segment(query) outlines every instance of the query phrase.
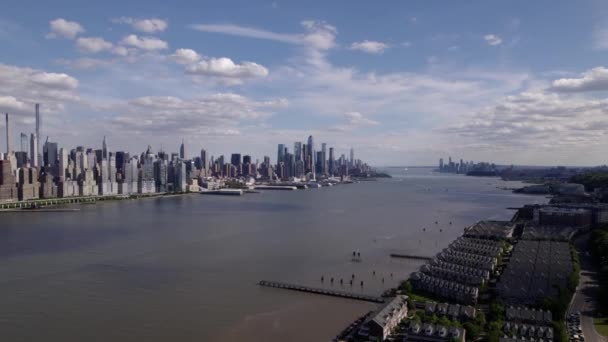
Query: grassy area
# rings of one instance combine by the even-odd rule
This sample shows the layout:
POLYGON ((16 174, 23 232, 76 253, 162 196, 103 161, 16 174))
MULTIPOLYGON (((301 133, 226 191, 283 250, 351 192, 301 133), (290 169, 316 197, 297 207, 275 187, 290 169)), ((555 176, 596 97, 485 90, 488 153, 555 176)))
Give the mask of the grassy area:
POLYGON ((594 318, 594 324, 596 329, 599 334, 604 336, 608 336, 608 317, 604 317, 600 318, 594 318))

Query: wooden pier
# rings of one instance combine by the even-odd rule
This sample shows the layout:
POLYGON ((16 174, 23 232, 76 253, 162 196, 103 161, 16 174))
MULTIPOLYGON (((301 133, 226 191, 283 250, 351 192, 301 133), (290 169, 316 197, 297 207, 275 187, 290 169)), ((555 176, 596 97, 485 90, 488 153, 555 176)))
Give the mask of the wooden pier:
POLYGON ((434 258, 433 257, 423 256, 404 254, 399 254, 393 253, 389 255, 394 258, 399 258, 412 259, 419 260, 430 261, 434 258))
POLYGON ((343 291, 334 290, 330 289, 316 288, 311 287, 285 283, 273 281, 267 281, 263 280, 258 283, 261 286, 277 288, 310 293, 344 298, 365 301, 377 303, 382 303, 385 301, 384 298, 375 296, 360 294, 351 293, 343 291))

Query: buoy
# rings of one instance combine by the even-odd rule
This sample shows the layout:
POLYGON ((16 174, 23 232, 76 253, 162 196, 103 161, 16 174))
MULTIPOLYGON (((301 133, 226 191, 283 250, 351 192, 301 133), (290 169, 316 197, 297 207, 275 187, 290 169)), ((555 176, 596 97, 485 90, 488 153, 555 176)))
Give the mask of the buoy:
POLYGON ((374 276, 376 273, 374 269, 373 274, 374 276))
POLYGON ((353 280, 355 278, 355 274, 353 272, 352 277, 353 280))
POLYGON ((340 280, 340 284, 343 284, 343 279, 341 278, 340 280))
POLYGON ((330 280, 332 284, 334 280, 333 278, 333 276, 330 280))
POLYGON ((393 277, 393 273, 390 273, 390 276, 393 277))
POLYGON ((362 287, 364 283, 362 280, 360 284, 362 287))
POLYGON ((323 283, 324 281, 324 277, 322 275, 321 280, 323 283))
POLYGON ((382 278, 382 283, 384 283, 384 278, 382 278))

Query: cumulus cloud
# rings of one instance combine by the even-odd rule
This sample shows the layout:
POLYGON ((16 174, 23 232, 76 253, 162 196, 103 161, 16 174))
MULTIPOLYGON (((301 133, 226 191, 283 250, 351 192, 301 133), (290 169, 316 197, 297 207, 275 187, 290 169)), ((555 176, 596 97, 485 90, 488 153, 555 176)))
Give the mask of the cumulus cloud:
POLYGON ((168 24, 166 20, 155 18, 143 19, 139 19, 128 17, 123 17, 112 20, 115 22, 131 25, 133 29, 142 32, 151 34, 149 33, 163 32, 168 28, 168 24))
POLYGON ((484 109, 462 123, 447 130, 480 143, 488 143, 496 146, 530 148, 535 149, 541 147, 554 148, 559 146, 582 147, 601 143, 608 133, 608 123, 604 118, 608 108, 608 100, 600 100, 560 95, 555 93, 533 92, 524 92, 517 95, 504 97, 493 106, 484 109))
POLYGON ((187 65, 188 64, 193 64, 197 62, 201 59, 201 56, 195 51, 191 49, 177 49, 174 54, 170 56, 173 61, 179 64, 187 65))
POLYGON ((68 21, 62 18, 58 18, 49 22, 50 30, 46 37, 49 38, 60 38, 73 39, 79 34, 85 31, 81 25, 77 22, 72 21, 68 21))
POLYGON ((134 34, 132 34, 127 36, 122 39, 121 44, 149 51, 163 50, 168 48, 168 44, 164 41, 154 37, 140 37, 134 34))
POLYGON ((53 73, 35 69, 0 64, 0 95, 2 99, 1 103, 0 110, 7 111, 18 114, 31 114, 34 104, 39 102, 44 103, 46 108, 50 111, 54 111, 61 110, 65 102, 75 101, 79 100, 77 92, 79 84, 78 80, 64 73, 53 73))
POLYGON ((581 76, 577 78, 562 78, 552 82, 551 90, 559 92, 575 92, 598 91, 603 91, 608 90, 608 70, 602 66, 600 66, 587 71, 581 74, 581 76))
POLYGON ((498 36, 494 34, 488 34, 483 37, 484 39, 489 45, 494 46, 500 45, 502 43, 502 39, 498 36))
POLYGON ((373 54, 382 54, 388 48, 387 44, 381 42, 375 41, 363 40, 365 41, 351 43, 350 50, 357 50, 373 54))
POLYGON ((206 75, 233 80, 227 84, 241 84, 240 80, 244 79, 262 77, 266 77, 269 73, 268 69, 263 66, 253 62, 245 61, 238 64, 229 58, 225 57, 217 58, 205 58, 195 51, 191 49, 178 49, 169 57, 175 62, 179 64, 185 65, 185 69, 188 73, 196 75, 206 75))
POLYGON ((256 63, 246 61, 236 65, 230 58, 223 57, 221 58, 213 58, 196 63, 187 67, 187 71, 194 74, 207 74, 215 76, 237 78, 243 78, 264 77, 268 75, 268 69, 256 63))
POLYGON ((110 50, 113 48, 113 44, 99 37, 82 37, 77 39, 76 44, 79 51, 86 53, 98 53, 104 51, 110 50))

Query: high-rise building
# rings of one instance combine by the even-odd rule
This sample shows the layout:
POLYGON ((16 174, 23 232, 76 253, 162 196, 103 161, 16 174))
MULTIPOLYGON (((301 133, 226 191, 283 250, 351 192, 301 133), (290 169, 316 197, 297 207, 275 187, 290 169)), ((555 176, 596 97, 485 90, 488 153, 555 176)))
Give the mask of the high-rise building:
POLYGON ((39 166, 38 157, 38 138, 36 134, 32 132, 30 139, 30 163, 32 167, 37 167, 39 166))
POLYGON ((58 155, 58 144, 53 142, 49 142, 48 139, 47 139, 43 147, 43 163, 45 167, 50 167, 50 171, 51 170, 55 167, 57 161, 58 155))
POLYGON ((238 165, 241 165, 241 154, 237 153, 233 153, 231 156, 231 164, 238 167, 238 165))
MULTIPOLYGON (((36 103, 35 106, 36 132, 36 138, 37 136, 36 143, 36 150, 37 154, 40 151, 39 140, 41 136, 41 128, 42 122, 41 124, 40 108, 40 104, 36 103)), ((34 160, 38 161, 38 155, 36 155, 34 160)), ((32 159, 35 156, 31 156, 32 159)), ((37 163, 35 166, 39 166, 37 163)))
POLYGON ((302 160, 302 143, 300 142, 295 142, 294 145, 294 154, 296 162, 300 160, 302 160))
POLYGON ((109 159, 108 158, 108 152, 106 140, 106 137, 104 136, 102 144, 101 157, 102 158, 98 158, 98 161, 106 159, 105 160, 109 159))
POLYGON ((18 200, 18 193, 16 185, 16 181, 15 176, 12 170, 11 160, 0 160, 0 202, 4 201, 8 202, 18 200))
POLYGON ((313 176, 314 179, 315 177, 315 167, 316 163, 315 158, 316 160, 316 154, 314 146, 314 140, 312 135, 311 134, 308 138, 307 147, 307 153, 309 158, 308 163, 309 165, 306 166, 310 169, 306 170, 311 172, 313 176))
POLYGON ((350 152, 350 166, 353 167, 355 166, 354 153, 354 148, 351 147, 350 152))
POLYGON ((186 159, 185 146, 184 141, 182 138, 182 142, 180 146, 180 157, 183 161, 184 160, 186 159))
POLYGON ((284 158, 285 148, 284 144, 278 144, 277 162, 277 166, 280 162, 282 162, 284 158))
POLYGON ((334 156, 334 149, 335 148, 331 147, 329 149, 329 173, 330 175, 334 175, 336 171, 336 168, 334 156))
POLYGON ((11 153, 13 151, 11 143, 12 143, 12 131, 10 125, 9 118, 9 114, 7 113, 5 114, 6 124, 6 139, 7 155, 11 153))
POLYGON ((200 155, 201 161, 202 169, 207 169, 208 167, 207 161, 208 162, 207 156, 207 152, 205 149, 201 149, 200 155))
POLYGON ((327 159, 327 145, 326 143, 322 143, 321 158, 321 173, 323 174, 327 174, 328 170, 327 159))
POLYGON ((29 140, 27 134, 23 133, 20 134, 20 139, 21 151, 24 152, 28 152, 29 150, 28 146, 29 140))

